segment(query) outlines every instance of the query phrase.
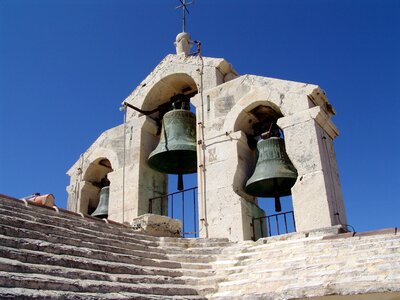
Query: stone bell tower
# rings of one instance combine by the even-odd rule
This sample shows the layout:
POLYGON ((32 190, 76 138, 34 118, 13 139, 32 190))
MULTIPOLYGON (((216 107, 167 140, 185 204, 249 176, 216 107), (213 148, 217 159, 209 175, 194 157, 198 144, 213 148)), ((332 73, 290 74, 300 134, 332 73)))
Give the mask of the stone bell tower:
MULTIPOLYGON (((274 119, 283 132, 287 154, 297 171, 298 177, 291 190, 297 231, 305 231, 347 223, 333 144, 338 131, 330 119, 335 112, 322 89, 316 85, 251 75, 238 75, 228 62, 220 58, 201 57, 199 42, 194 56, 189 54, 193 44, 188 33, 182 32, 175 38, 176 54, 167 55, 124 101, 138 110, 127 110, 125 123, 104 132, 81 156, 67 173, 71 179, 68 188, 68 210, 91 214, 98 205, 102 179, 106 177, 109 181, 108 219, 120 222, 130 222, 135 218, 148 212, 150 198, 167 194, 167 175, 150 168, 148 164, 149 155, 156 147, 160 138, 161 108, 166 107, 172 97, 181 94, 189 98, 196 111, 196 131, 199 225, 200 237, 224 237, 234 240, 247 240, 252 238, 253 232, 251 225, 252 218, 262 216, 265 212, 258 207, 256 198, 245 193, 244 185, 253 172, 255 161, 255 151, 250 146, 250 138, 255 135, 254 128, 266 120, 274 119)), ((152 212, 160 214, 162 208, 158 207, 152 212)))

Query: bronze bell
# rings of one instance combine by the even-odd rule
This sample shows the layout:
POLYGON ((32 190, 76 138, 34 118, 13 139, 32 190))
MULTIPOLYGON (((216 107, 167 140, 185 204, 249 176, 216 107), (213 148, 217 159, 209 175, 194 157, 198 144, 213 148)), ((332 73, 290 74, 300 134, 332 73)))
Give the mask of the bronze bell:
POLYGON ((109 195, 109 186, 105 186, 107 187, 103 187, 100 192, 100 198, 99 203, 96 209, 91 215, 92 216, 103 219, 108 217, 108 213, 109 195))
POLYGON ((178 189, 183 190, 182 175, 197 172, 196 131, 196 118, 194 114, 188 110, 188 105, 182 105, 182 108, 178 109, 174 109, 168 112, 163 116, 160 140, 158 146, 149 154, 148 163, 151 168, 162 173, 179 175, 178 184, 178 189))
POLYGON ((277 136, 273 136, 266 139, 260 139, 257 144, 257 163, 253 175, 248 180, 246 184, 245 191, 247 194, 258 197, 275 197, 275 209, 277 212, 281 211, 281 207, 279 197, 291 195, 291 189, 297 179, 297 171, 291 162, 285 150, 284 140, 277 136))

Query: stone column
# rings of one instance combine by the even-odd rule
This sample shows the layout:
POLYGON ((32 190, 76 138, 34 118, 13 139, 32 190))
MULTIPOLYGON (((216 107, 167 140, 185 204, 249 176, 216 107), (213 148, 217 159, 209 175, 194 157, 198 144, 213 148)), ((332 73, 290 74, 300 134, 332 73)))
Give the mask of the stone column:
POLYGON ((286 150, 299 175, 296 183, 292 189, 292 196, 297 232, 304 231, 346 223, 346 217, 344 207, 343 198, 340 185, 336 160, 333 148, 333 140, 338 134, 338 130, 321 107, 317 106, 290 116, 285 117, 278 119, 278 125, 284 131, 286 150))
POLYGON ((223 135, 217 138, 205 141, 205 165, 206 171, 199 170, 199 195, 200 237, 224 238, 228 238, 233 241, 246 240, 250 240, 253 236, 253 230, 251 225, 253 215, 257 217, 262 213, 255 204, 254 198, 247 195, 242 192, 242 187, 246 179, 248 166, 252 164, 247 161, 253 157, 247 145, 246 135, 243 132, 239 131, 228 135, 223 135))
POLYGON ((125 175, 123 175, 123 168, 114 171, 110 176, 111 185, 110 188, 110 201, 113 200, 113 207, 110 206, 110 210, 109 219, 120 222, 130 222, 135 218, 148 212, 150 198, 165 194, 166 190, 167 178, 165 175, 155 171, 148 167, 147 160, 150 153, 156 146, 159 138, 156 136, 157 128, 155 122, 145 116, 134 118, 126 124, 126 140, 125 175), (113 186, 113 182, 118 182, 119 186, 113 186), (123 176, 125 185, 122 189, 123 176))

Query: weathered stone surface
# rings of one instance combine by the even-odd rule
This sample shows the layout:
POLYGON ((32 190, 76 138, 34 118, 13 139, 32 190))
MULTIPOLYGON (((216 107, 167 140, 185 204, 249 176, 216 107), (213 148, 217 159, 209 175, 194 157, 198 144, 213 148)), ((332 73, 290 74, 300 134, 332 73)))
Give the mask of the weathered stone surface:
POLYGON ((167 237, 179 237, 182 229, 182 225, 181 221, 176 219, 172 219, 166 216, 157 215, 153 214, 144 214, 134 219, 131 223, 132 228, 136 232, 141 232, 149 234, 154 236, 167 237))
POLYGON ((86 218, 60 210, 60 212, 38 205, 25 206, 23 202, 0 196, 0 298, 15 299, 118 299, 122 297, 137 299, 238 299, 322 299, 327 296, 339 300, 351 299, 388 300, 397 300, 400 293, 400 237, 396 228, 364 233, 347 233, 339 226, 260 239, 256 242, 248 241, 232 243, 225 239, 189 239, 169 237, 156 237, 134 232, 132 228, 118 224, 109 224, 94 218, 86 218))

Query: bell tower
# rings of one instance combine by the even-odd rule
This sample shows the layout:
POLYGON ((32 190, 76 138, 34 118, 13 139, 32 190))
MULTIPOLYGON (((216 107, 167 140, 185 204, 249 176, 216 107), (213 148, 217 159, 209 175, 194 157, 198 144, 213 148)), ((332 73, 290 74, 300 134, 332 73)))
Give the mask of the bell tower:
MULTIPOLYGON (((263 218, 267 212, 259 207, 259 201, 275 201, 277 212, 280 206, 280 197, 291 194, 297 231, 308 231, 340 224, 346 224, 346 217, 333 145, 333 141, 339 134, 331 119, 335 112, 322 89, 315 85, 252 75, 238 75, 231 65, 222 58, 202 57, 200 41, 192 42, 189 34, 185 30, 185 13, 187 4, 185 0, 182 4, 183 16, 183 31, 177 35, 175 42, 176 54, 167 55, 122 103, 125 116, 124 123, 103 133, 81 156, 67 173, 71 178, 68 193, 68 210, 86 213, 100 209, 100 216, 107 214, 108 218, 118 222, 131 223, 133 219, 146 213, 165 214, 169 205, 167 201, 149 208, 151 198, 168 194, 168 174, 198 173, 198 225, 200 237, 221 237, 233 240, 247 240, 262 237, 265 224, 255 225, 254 218, 263 218), (105 196, 100 193, 105 186, 108 194, 108 204, 102 200, 105 196), (106 186, 100 183, 106 174, 109 182, 106 186), (197 52, 189 53, 194 43, 197 47, 197 52), (192 105, 195 109, 195 115, 188 109, 192 105), (269 197, 272 199, 260 199, 256 197, 269 197)), ((183 188, 179 179, 178 190, 183 188)))

